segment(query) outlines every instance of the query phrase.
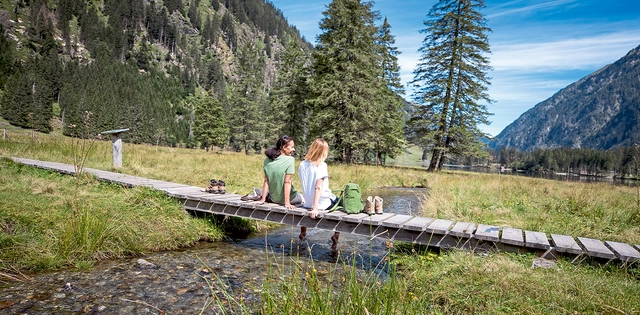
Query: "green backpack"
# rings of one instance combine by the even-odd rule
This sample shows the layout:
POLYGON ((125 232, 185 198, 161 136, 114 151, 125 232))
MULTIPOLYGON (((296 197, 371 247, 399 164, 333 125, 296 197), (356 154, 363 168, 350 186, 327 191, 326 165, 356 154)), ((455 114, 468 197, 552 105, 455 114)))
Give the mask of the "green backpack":
POLYGON ((333 211, 339 209, 349 214, 356 214, 362 212, 364 208, 364 202, 361 197, 361 191, 359 185, 355 183, 350 182, 343 187, 340 191, 339 200, 336 204, 330 211, 333 211))

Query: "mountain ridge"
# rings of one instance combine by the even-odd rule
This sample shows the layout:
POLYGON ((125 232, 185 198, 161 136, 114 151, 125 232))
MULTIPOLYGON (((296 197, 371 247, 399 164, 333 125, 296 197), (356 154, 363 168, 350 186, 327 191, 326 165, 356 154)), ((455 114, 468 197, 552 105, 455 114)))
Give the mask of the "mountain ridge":
POLYGON ((535 105, 503 130, 491 144, 491 148, 512 147, 524 151, 530 151, 536 149, 549 149, 563 147, 601 149, 609 149, 630 145, 640 141, 640 130, 637 125, 640 112, 640 45, 614 63, 607 65, 562 89, 549 98, 535 105))

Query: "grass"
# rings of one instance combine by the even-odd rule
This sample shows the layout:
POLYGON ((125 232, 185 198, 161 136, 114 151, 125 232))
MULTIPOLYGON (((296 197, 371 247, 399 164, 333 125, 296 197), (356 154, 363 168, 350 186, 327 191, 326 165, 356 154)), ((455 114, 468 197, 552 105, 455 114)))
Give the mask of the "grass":
POLYGON ((637 192, 636 188, 599 183, 566 182, 534 178, 492 174, 458 172, 445 175, 431 177, 429 199, 422 214, 426 216, 512 227, 534 231, 585 237, 636 244, 640 244, 640 209, 637 205, 637 192))
POLYGON ((73 177, 21 165, 7 159, 0 159, 0 199, 3 203, 0 213, 0 270, 47 271, 67 266, 82 267, 91 266, 94 261, 140 254, 146 252, 177 248, 191 245, 200 240, 219 239, 222 235, 221 231, 204 220, 191 218, 177 202, 156 191, 144 188, 130 189, 115 185, 102 183, 89 176, 80 177, 81 184, 77 187, 73 177), (74 196, 80 200, 74 213, 74 196))
MULTIPOLYGON (((481 254, 456 250, 439 254, 409 250, 391 256, 391 265, 397 268, 386 278, 379 278, 378 272, 359 269, 347 263, 333 265, 333 270, 316 270, 312 260, 302 264, 297 257, 273 258, 273 276, 253 288, 261 297, 260 305, 245 305, 242 299, 232 293, 213 296, 214 303, 208 306, 224 313, 297 314, 554 314, 640 314, 640 272, 637 266, 574 264, 560 257, 556 268, 530 269, 534 256, 499 253, 481 254), (292 268, 282 269, 284 259, 291 259, 292 268)), ((77 186, 74 178, 15 164, 3 159, 0 164, 0 248, 0 263, 4 272, 14 270, 49 270, 65 266, 87 267, 96 260, 189 245, 201 239, 216 239, 221 233, 205 220, 191 218, 172 200, 156 192, 143 189, 129 189, 97 182, 93 177, 81 177, 77 186), (76 215, 72 210, 73 195, 82 201, 76 215)), ((330 165, 331 188, 336 189, 348 181, 356 181, 365 190, 384 186, 427 187, 428 198, 420 215, 460 221, 467 221, 636 244, 640 243, 640 222, 636 188, 605 185, 550 181, 542 179, 456 172, 428 173, 418 169, 402 169, 387 167, 330 165)), ((124 143, 123 168, 112 169, 110 142, 99 141, 88 154, 85 166, 204 187, 210 178, 226 180, 228 192, 244 194, 262 182, 262 156, 138 145, 124 143)), ((38 134, 34 140, 27 131, 8 126, 0 121, 0 128, 8 128, 10 139, 0 141, 0 155, 73 163, 71 141, 55 132, 51 135, 38 134)), ((218 292, 224 288, 224 283, 212 281, 208 284, 218 292)), ((294 176, 294 187, 301 186, 294 176)))
POLYGON ((640 269, 619 269, 615 266, 603 266, 575 265, 564 259, 558 260, 556 266, 547 269, 530 267, 536 256, 501 253, 479 254, 467 251, 455 250, 441 254, 410 251, 392 255, 389 273, 385 274, 375 270, 362 270, 347 262, 334 264, 329 270, 317 270, 313 262, 302 261, 299 257, 269 257, 269 261, 278 262, 262 283, 252 284, 244 290, 254 292, 260 296, 258 303, 245 302, 243 297, 232 293, 229 285, 219 278, 207 282, 214 292, 211 307, 221 313, 236 314, 388 314, 580 314, 640 314, 640 269))

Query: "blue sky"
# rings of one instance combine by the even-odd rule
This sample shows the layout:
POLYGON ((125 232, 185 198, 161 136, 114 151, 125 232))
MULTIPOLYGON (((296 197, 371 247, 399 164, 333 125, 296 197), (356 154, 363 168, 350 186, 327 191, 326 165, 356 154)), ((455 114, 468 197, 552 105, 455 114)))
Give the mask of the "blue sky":
MULTIPOLYGON (((489 74, 492 79, 489 94, 495 102, 489 105, 489 109, 494 115, 490 117, 491 125, 480 127, 484 131, 495 136, 526 111, 568 85, 618 59, 640 44, 640 4, 635 0, 542 0, 538 1, 520 0, 509 1, 485 0, 486 8, 482 10, 492 31, 489 36, 492 54, 488 56, 494 69, 489 74)), ((408 91, 404 98, 410 99, 410 89, 406 83, 414 78, 412 73, 419 58, 418 50, 425 35, 418 32, 425 27, 423 23, 436 0, 377 0, 374 7, 383 17, 387 17, 398 48, 402 79, 408 91)), ((319 31, 318 24, 330 0, 270 0, 285 16, 290 24, 296 26, 307 40, 314 44, 319 31)))

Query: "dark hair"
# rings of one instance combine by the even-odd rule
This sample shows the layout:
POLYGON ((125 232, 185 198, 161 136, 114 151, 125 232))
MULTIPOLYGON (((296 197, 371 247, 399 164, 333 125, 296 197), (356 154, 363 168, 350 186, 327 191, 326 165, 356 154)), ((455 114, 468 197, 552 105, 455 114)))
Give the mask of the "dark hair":
POLYGON ((265 150, 265 154, 269 159, 274 160, 280 156, 281 154, 281 149, 285 146, 290 142, 294 140, 293 138, 288 136, 289 135, 284 135, 278 139, 274 147, 265 150))

